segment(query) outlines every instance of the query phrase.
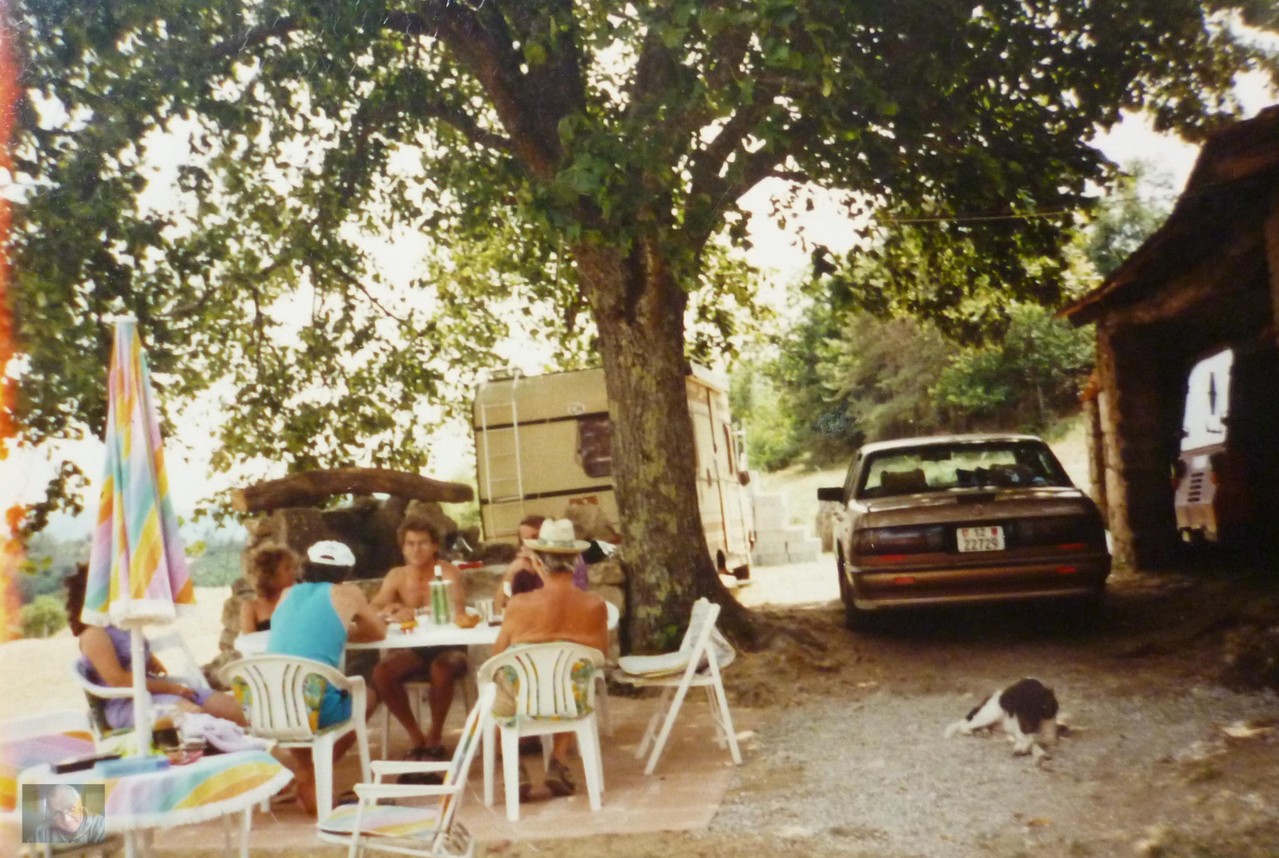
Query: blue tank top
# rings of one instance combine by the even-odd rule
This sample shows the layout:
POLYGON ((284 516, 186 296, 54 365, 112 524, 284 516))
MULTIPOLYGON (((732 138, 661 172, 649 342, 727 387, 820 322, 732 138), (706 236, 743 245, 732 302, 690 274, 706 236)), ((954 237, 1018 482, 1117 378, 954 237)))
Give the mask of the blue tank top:
MULTIPOLYGON (((310 659, 338 668, 347 642, 348 633, 332 604, 331 591, 334 584, 326 583, 301 583, 291 586, 274 611, 266 650, 267 654, 291 655, 310 659)), ((320 706, 318 726, 325 727, 348 719, 351 714, 351 701, 346 692, 327 685, 320 706)))
POLYGON ((347 630, 333 607, 331 594, 333 583, 298 583, 290 587, 274 611, 266 653, 304 657, 338 668, 347 640, 347 630))

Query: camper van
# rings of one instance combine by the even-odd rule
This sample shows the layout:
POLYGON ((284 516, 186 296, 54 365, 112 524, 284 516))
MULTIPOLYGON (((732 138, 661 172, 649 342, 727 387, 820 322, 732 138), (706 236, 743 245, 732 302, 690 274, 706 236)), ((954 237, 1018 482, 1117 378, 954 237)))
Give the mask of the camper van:
MULTIPOLYGON (((514 539, 520 520, 531 514, 563 518, 568 505, 593 505, 616 530, 619 515, 613 486, 611 448, 612 428, 602 368, 529 377, 514 372, 497 375, 478 387, 472 408, 481 522, 486 540, 514 539)), ((732 426, 725 383, 705 368, 696 367, 685 381, 695 436, 697 481, 702 522, 709 551, 720 571, 748 578, 750 554, 754 541, 752 506, 732 426)))
POLYGON ((1279 467, 1279 437, 1275 434, 1279 413, 1276 394, 1277 362, 1274 347, 1265 341, 1219 349, 1201 358, 1188 373, 1179 457, 1173 465, 1174 501, 1177 528, 1185 543, 1210 543, 1241 544, 1270 540, 1275 516, 1273 492, 1279 467))

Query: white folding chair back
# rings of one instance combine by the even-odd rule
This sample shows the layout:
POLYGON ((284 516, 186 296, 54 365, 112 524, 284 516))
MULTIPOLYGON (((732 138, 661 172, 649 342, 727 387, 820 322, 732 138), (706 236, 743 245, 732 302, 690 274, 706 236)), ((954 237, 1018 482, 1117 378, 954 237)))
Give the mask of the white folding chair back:
POLYGON ((333 807, 333 748, 337 740, 348 733, 355 732, 360 759, 362 779, 368 780, 370 771, 369 745, 365 721, 366 693, 363 678, 347 677, 331 666, 305 658, 281 655, 260 655, 233 661, 222 668, 220 675, 244 702, 251 735, 275 740, 282 747, 311 747, 316 779, 317 818, 323 819, 333 807), (314 677, 349 694, 351 699, 351 715, 348 720, 324 727, 312 726, 311 719, 313 708, 306 699, 308 682, 315 683, 314 677))
POLYGON ((485 724, 490 719, 497 688, 490 684, 481 689, 476 703, 467 716, 452 759, 447 762, 407 762, 377 761, 372 764, 375 782, 357 784, 355 790, 360 799, 357 805, 340 807, 319 822, 319 839, 348 846, 351 858, 366 849, 435 858, 473 855, 474 842, 469 833, 455 817, 464 794, 466 781, 478 746, 483 739, 485 724), (408 773, 441 772, 444 779, 440 785, 384 784, 383 777, 408 773), (433 804, 377 804, 384 799, 425 798, 439 799, 433 804))
POLYGON ((641 656, 625 657, 619 660, 620 671, 613 678, 641 687, 662 687, 661 703, 650 719, 636 755, 638 759, 649 753, 645 774, 652 774, 661 755, 688 690, 699 686, 705 688, 717 732, 717 742, 722 747, 727 746, 735 764, 740 764, 741 757, 719 669, 735 659, 735 651, 714 626, 721 607, 703 598, 694 602, 689 626, 680 649, 675 653, 651 657, 641 656))
POLYGON ((595 709, 595 672, 604 666, 603 654, 591 647, 567 641, 516 646, 492 657, 481 666, 478 673, 480 688, 499 683, 514 695, 515 714, 508 718, 491 718, 488 723, 484 748, 485 804, 492 806, 494 798, 494 737, 498 730, 501 736, 507 818, 513 822, 519 819, 518 769, 519 762, 518 741, 523 736, 547 736, 555 733, 572 732, 576 734, 585 772, 589 802, 592 810, 599 810, 604 787, 602 765, 595 709), (593 672, 589 677, 575 677, 575 672, 585 668, 593 672))
POLYGON ((152 653, 163 663, 168 674, 176 680, 191 688, 207 690, 211 688, 200 664, 177 627, 172 625, 146 637, 152 653))

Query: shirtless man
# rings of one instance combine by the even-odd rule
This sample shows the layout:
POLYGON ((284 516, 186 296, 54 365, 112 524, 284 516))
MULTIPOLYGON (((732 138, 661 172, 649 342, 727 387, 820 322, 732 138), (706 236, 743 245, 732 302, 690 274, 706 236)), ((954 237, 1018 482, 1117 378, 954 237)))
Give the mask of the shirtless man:
MULTIPOLYGON (((371 607, 360 588, 347 580, 355 563, 354 555, 344 543, 333 541, 322 541, 309 546, 303 568, 303 581, 286 590, 273 614, 266 652, 312 659, 338 668, 347 642, 368 642, 382 640, 386 634, 386 624, 371 607)), ((324 727, 347 720, 351 715, 352 700, 346 692, 328 685, 321 702, 317 725, 324 727)), ((298 800, 309 814, 316 811, 314 770, 309 747, 293 749, 300 767, 297 772, 298 800)), ((340 758, 355 740, 355 733, 350 733, 338 740, 334 748, 335 759, 340 758)), ((372 713, 378 702, 377 692, 368 690, 366 714, 372 713)))
MULTIPOLYGON (((514 645, 561 641, 576 642, 606 652, 608 647, 607 610, 605 603, 599 596, 578 589, 572 580, 575 559, 590 543, 575 540, 572 522, 565 520, 545 520, 536 539, 525 539, 524 545, 533 550, 533 564, 543 579, 544 587, 514 596, 507 605, 501 630, 492 651, 497 654, 514 645)), ((573 737, 571 733, 557 733, 554 737, 551 759, 547 768, 546 785, 553 795, 562 796, 575 793, 576 785, 567 766, 567 759, 573 737)), ((493 710, 499 715, 513 715, 513 701, 508 693, 504 696, 499 682, 499 696, 493 710)), ((527 779, 521 763, 521 798, 527 795, 527 779)))
POLYGON ((512 588, 516 575, 524 570, 536 576, 537 572, 533 564, 533 552, 524 544, 529 540, 537 538, 545 517, 540 515, 529 515, 519 522, 518 529, 518 547, 517 554, 504 573, 495 591, 493 608, 496 613, 502 613, 508 600, 512 597, 512 588))
MULTIPOLYGON (((466 650, 462 647, 424 647, 413 649, 397 649, 378 663, 373 672, 374 685, 389 710, 404 727, 412 743, 407 758, 414 760, 444 760, 447 755, 441 741, 444 722, 452 702, 455 682, 464 677, 467 669, 466 650), (429 732, 423 733, 413 714, 404 685, 405 680, 425 672, 429 678, 428 700, 431 716, 429 732)), ((409 517, 402 522, 397 533, 406 564, 390 570, 370 604, 386 619, 399 622, 415 618, 417 609, 430 606, 430 587, 436 565, 440 566, 444 580, 451 582, 451 594, 454 613, 461 616, 466 610, 465 595, 461 573, 453 564, 436 558, 442 538, 433 522, 423 518, 409 517)))

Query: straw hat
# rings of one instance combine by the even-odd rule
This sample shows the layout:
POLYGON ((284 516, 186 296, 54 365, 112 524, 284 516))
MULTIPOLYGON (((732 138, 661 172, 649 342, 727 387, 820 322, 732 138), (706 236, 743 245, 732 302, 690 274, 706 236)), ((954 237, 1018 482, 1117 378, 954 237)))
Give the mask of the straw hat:
POLYGON ((524 539, 524 545, 532 550, 550 553, 579 554, 590 546, 588 542, 576 539, 572 522, 567 519, 556 520, 548 519, 542 523, 537 539, 524 539))

